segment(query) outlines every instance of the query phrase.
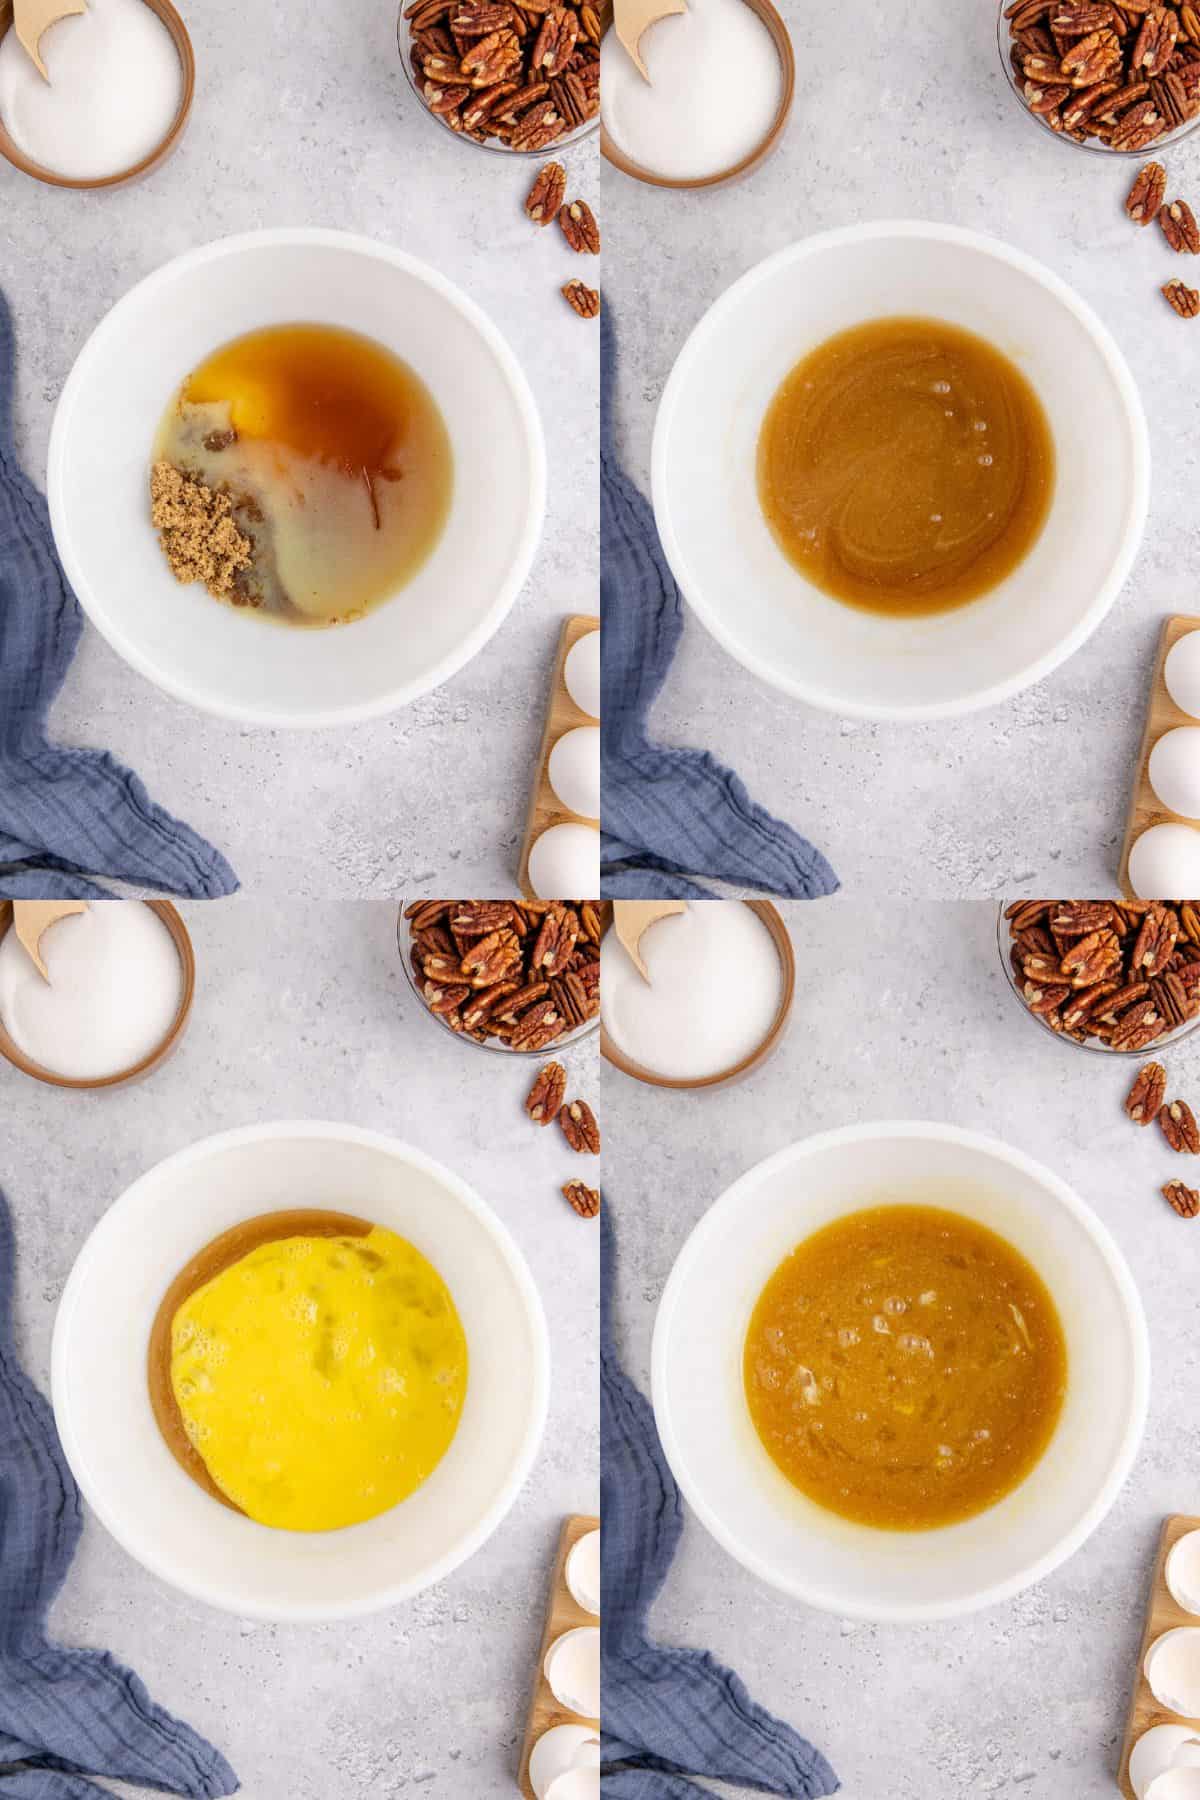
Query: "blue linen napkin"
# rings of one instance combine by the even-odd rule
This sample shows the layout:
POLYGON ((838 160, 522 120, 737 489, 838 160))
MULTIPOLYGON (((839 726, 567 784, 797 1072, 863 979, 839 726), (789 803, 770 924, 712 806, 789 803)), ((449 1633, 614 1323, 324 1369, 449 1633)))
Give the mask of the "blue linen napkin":
POLYGON ((141 780, 104 752, 51 746, 46 735, 48 709, 63 683, 82 631, 81 610, 57 561, 45 500, 17 465, 12 418, 15 377, 15 340, 8 306, 0 293, 0 895, 28 897, 104 897, 104 889, 85 878, 90 874, 194 898, 211 898, 235 892, 238 880, 224 857, 189 828, 151 801, 141 780))
POLYGON ((93 1774, 202 1800, 236 1793, 239 1781, 223 1757, 189 1727, 154 1704, 138 1676, 104 1652, 61 1648, 45 1638, 46 1615, 68 1571, 83 1527, 80 1496, 61 1449, 50 1408, 18 1364, 13 1327, 14 1236, 8 1206, 0 1192, 0 1800, 111 1800, 111 1794, 85 1777, 93 1774))
POLYGON ((822 1754, 753 1701, 739 1677, 705 1652, 656 1645, 648 1639, 647 1614, 666 1577, 683 1528, 682 1500, 660 1445, 651 1408, 621 1367, 615 1340, 616 1249, 608 1194, 603 1210, 602 1273, 601 1414, 603 1550, 602 1563, 602 1790, 606 1800, 711 1800, 687 1775, 743 1785, 794 1800, 811 1800, 837 1792, 839 1782, 822 1754))
POLYGON ((683 629, 683 602, 660 545, 651 508, 619 464, 615 443, 616 333, 606 295, 602 322, 601 523, 601 581, 603 714, 601 722, 603 766, 601 891, 605 897, 708 897, 705 890, 685 879, 689 874, 794 898, 815 898, 835 892, 839 881, 823 855, 790 827, 753 802, 740 778, 706 752, 655 745, 647 734, 648 713, 666 677, 683 629))

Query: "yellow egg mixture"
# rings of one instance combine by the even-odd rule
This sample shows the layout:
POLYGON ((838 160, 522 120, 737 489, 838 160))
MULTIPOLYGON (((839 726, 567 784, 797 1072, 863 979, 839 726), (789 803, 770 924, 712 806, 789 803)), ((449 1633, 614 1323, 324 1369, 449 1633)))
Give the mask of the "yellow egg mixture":
POLYGON ((333 1530, 369 1519, 405 1499, 429 1477, 449 1448, 459 1422, 467 1385, 468 1357, 465 1335, 448 1288, 432 1264, 408 1241, 375 1225, 363 1235, 297 1235, 263 1241, 196 1288, 174 1310, 170 1325, 170 1388, 187 1436, 220 1494, 263 1525, 303 1531, 333 1530))
POLYGON ((810 1499, 859 1523, 890 1529, 928 1529, 964 1520, 996 1503, 1025 1479, 1047 1448, 1060 1416, 1067 1380, 1067 1347, 1054 1301, 1035 1270, 1010 1243, 963 1214, 926 1205, 885 1205, 851 1213, 803 1241, 774 1271, 752 1313, 744 1348, 744 1388, 753 1423, 768 1453, 786 1477, 810 1499))

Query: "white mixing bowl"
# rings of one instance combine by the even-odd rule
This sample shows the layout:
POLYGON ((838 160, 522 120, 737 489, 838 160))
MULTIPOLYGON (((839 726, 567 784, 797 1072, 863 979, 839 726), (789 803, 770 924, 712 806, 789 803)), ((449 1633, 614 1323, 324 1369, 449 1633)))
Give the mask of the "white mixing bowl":
POLYGON ((52 1352, 52 1400, 63 1448, 84 1496, 112 1535, 151 1572, 200 1600, 244 1616, 273 1620, 320 1620, 364 1614, 392 1604, 446 1576, 481 1546, 504 1518, 530 1470, 544 1429, 549 1381, 549 1352, 544 1314, 530 1272, 506 1228, 464 1182, 423 1153, 387 1137, 344 1125, 304 1122, 254 1126, 206 1139, 150 1169, 109 1208, 85 1244, 68 1279, 56 1320, 52 1352), (364 1524, 330 1532, 298 1533, 263 1527, 212 1499, 180 1468, 157 1429, 148 1393, 147 1356, 151 1326, 169 1282, 207 1243, 241 1220, 292 1207, 322 1207, 354 1214, 404 1235, 429 1259, 448 1284, 468 1339, 469 1373, 465 1406, 451 1447, 430 1478, 407 1500, 364 1524))
POLYGON ((77 359, 57 406, 49 447, 48 498, 56 544, 69 580, 94 624, 127 662, 170 694, 208 712, 264 726, 319 726, 381 715, 438 686, 466 664, 500 626, 529 572, 541 529, 547 484, 542 426, 527 382, 505 340, 480 308, 435 270, 404 253, 369 239, 318 229, 279 229, 232 237, 186 253, 153 273, 120 299, 93 332, 77 359), (148 480, 153 441, 163 413, 184 377, 217 347, 257 327, 304 321, 335 325, 362 333, 404 358, 429 388, 446 422, 454 457, 453 495, 447 524, 433 552, 407 585, 361 620, 328 629, 297 629, 215 602, 199 585, 181 586, 172 576, 149 522, 148 480))
POLYGON ((1093 1213, 1050 1171, 995 1140, 931 1122, 873 1124, 825 1133, 791 1146, 750 1170, 713 1205, 686 1241, 663 1292, 653 1336, 652 1383, 656 1421, 667 1459, 689 1503, 718 1542, 757 1576, 808 1604, 846 1617, 903 1622, 949 1618, 1004 1599, 1041 1578, 1079 1548, 1108 1511, 1132 1465, 1145 1421, 1150 1352, 1141 1302, 1120 1251, 1093 1213), (1001 1234, 1031 1262, 1053 1294, 1068 1344, 1068 1384, 1061 1418, 1044 1456, 1020 1486, 988 1511, 955 1526, 920 1532, 891 1532, 855 1524, 811 1502, 785 1478, 764 1448, 751 1421, 742 1380, 743 1345, 750 1315, 770 1274, 797 1244, 830 1221, 866 1207, 893 1202, 918 1202, 953 1209, 1001 1234))
POLYGON ((672 370, 657 415, 652 462, 653 508, 665 553, 687 601, 726 650, 759 677, 801 700, 837 713, 872 719, 918 720, 962 713, 997 702, 1043 677, 1080 646, 1108 611, 1132 566, 1144 527, 1149 491, 1149 443, 1143 411, 1129 368, 1103 324, 1059 278, 1027 256, 974 232, 929 224, 884 222, 817 235, 768 258, 727 289, 692 331, 672 370), (977 333, 1013 359, 1039 393, 1055 438, 1057 471, 1052 507, 1041 535, 1022 563, 991 593, 953 612, 892 620, 839 602, 809 584, 778 547, 757 503, 756 454, 760 423, 777 388, 795 364, 831 335, 879 316, 934 316, 977 333))

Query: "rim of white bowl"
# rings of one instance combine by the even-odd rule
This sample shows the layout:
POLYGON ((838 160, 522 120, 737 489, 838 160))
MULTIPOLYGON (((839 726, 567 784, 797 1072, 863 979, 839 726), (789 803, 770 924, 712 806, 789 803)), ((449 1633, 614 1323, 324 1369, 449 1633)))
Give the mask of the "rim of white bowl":
POLYGON ((690 1232, 676 1258, 659 1303, 654 1324, 651 1361, 651 1389, 656 1424, 666 1459, 689 1505, 712 1536, 737 1561, 769 1585, 817 1609, 850 1619, 887 1624, 927 1623, 962 1616, 1009 1599, 1056 1569, 1082 1546, 1108 1514, 1128 1476, 1140 1447, 1148 1408, 1150 1373, 1149 1335, 1140 1296, 1122 1251, 1106 1226, 1066 1183, 1034 1158, 989 1135, 931 1121, 878 1121, 834 1129, 801 1139, 751 1167, 718 1197, 690 1232), (667 1395, 668 1340, 678 1297, 688 1278, 690 1262, 703 1250, 707 1239, 729 1215, 755 1203, 754 1191, 765 1176, 816 1151, 883 1138, 930 1139, 958 1144, 1013 1166, 1042 1186, 1074 1218, 1098 1250, 1114 1280, 1129 1329, 1132 1349, 1132 1386, 1129 1416, 1110 1470, 1097 1495, 1058 1544, 1003 1581, 972 1590, 956 1600, 912 1606, 857 1602, 830 1588, 784 1579, 753 1547, 740 1540, 709 1507, 691 1473, 672 1426, 667 1395))
POLYGON ((135 1180, 106 1209, 79 1250, 61 1296, 54 1323, 51 1351, 51 1392, 55 1421, 66 1458, 85 1500, 107 1531, 136 1562, 174 1589, 221 1610, 265 1622, 314 1623, 366 1616, 397 1604, 449 1575, 478 1551, 500 1526, 527 1480, 541 1445, 548 1413, 550 1378, 550 1344, 545 1312, 528 1263, 507 1226, 468 1183, 436 1159, 404 1141, 376 1131, 329 1121, 293 1120, 242 1127, 206 1137, 159 1161, 135 1180), (119 1230, 122 1213, 142 1189, 164 1173, 242 1144, 297 1137, 337 1141, 387 1152, 446 1185, 466 1207, 497 1248, 516 1284, 533 1339, 534 1379, 527 1425, 512 1469, 484 1516, 452 1549, 411 1580, 380 1587, 379 1592, 354 1603, 334 1607, 297 1603, 276 1607, 250 1605, 236 1588, 199 1582, 163 1558, 146 1554, 132 1533, 96 1499, 90 1473, 75 1434, 66 1398, 68 1343, 79 1293, 99 1241, 119 1230))
POLYGON ((55 544, 69 582, 92 624, 124 661, 163 692, 208 715, 267 728, 310 729, 344 725, 386 716, 441 686, 474 659, 503 623, 530 574, 543 530, 547 492, 547 458, 541 418, 529 381, 503 334, 483 309, 449 278, 419 258, 367 235, 315 227, 278 227, 229 235, 181 254, 156 268, 119 297, 97 323, 76 357, 56 405, 50 433, 47 468, 47 498, 55 544), (298 714, 231 704, 212 694, 197 694, 186 681, 161 671, 96 605, 66 532, 61 499, 62 467, 73 408, 89 362, 104 353, 114 318, 128 305, 191 269, 240 251, 285 245, 324 246, 367 255, 400 268, 424 282, 475 328, 496 360, 517 406, 529 450, 532 478, 520 540, 509 573, 484 617, 459 645, 423 676, 369 702, 317 708, 298 714))
POLYGON ((1046 677, 1079 649, 1106 616, 1130 574, 1144 535, 1149 503, 1151 457, 1148 427, 1140 395, 1122 350, 1094 310, 1063 279, 1038 260, 1000 240, 966 228, 915 220, 868 222, 815 234, 788 246, 755 265, 720 294, 693 327, 676 358, 659 403, 654 426, 651 459, 651 487, 655 521, 667 561, 685 599, 710 634, 736 661, 770 686, 834 715, 878 722, 917 722, 961 716, 999 703, 1046 677), (706 333, 739 299, 785 263, 805 260, 834 247, 888 237, 922 238, 959 244, 1005 262, 1033 279, 1065 305, 1086 331, 1102 357, 1121 398, 1131 438, 1133 477, 1125 526, 1112 570, 1083 616, 1059 644, 1009 678, 945 701, 910 705, 865 704, 849 695, 837 694, 748 651, 692 578, 688 559, 673 529, 668 507, 667 446, 678 396, 695 363, 704 359, 706 333))

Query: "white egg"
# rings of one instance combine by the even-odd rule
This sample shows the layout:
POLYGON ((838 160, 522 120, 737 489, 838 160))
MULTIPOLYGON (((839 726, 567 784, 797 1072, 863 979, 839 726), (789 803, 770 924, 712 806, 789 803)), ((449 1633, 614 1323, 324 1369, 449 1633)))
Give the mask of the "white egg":
POLYGON ((1200 1716, 1200 1627, 1184 1626, 1168 1630, 1151 1645, 1144 1659, 1144 1673, 1155 1699, 1167 1710, 1187 1718, 1200 1716))
POLYGON ((528 869, 529 879, 537 898, 548 900, 571 897, 594 898, 599 896, 600 868, 600 834, 595 826, 573 823, 562 823, 550 827, 537 838, 530 851, 528 869))
POLYGON ((600 1768, 600 1743, 594 1729, 583 1725, 563 1724, 549 1729, 538 1738, 532 1749, 529 1766, 529 1780, 539 1800, 545 1800, 560 1777, 574 1770, 600 1768))
POLYGON ((599 1616, 601 1609, 601 1535, 598 1529, 586 1534, 575 1543, 566 1561, 565 1578, 569 1590, 578 1605, 588 1613, 599 1616))
POLYGON ((1200 1752, 1200 1740, 1191 1728, 1180 1725, 1163 1724, 1149 1729, 1139 1737, 1131 1752, 1129 1768, 1129 1780, 1139 1800, 1145 1800, 1152 1783, 1169 1770, 1181 1766, 1195 1766, 1194 1755, 1200 1752))
POLYGON ((594 1625, 569 1629, 552 1643, 545 1656, 543 1668, 546 1679, 555 1697, 564 1708, 583 1719, 599 1718, 601 1682, 600 1659, 600 1629, 594 1625))
POLYGON ((1164 1576, 1168 1589, 1182 1610, 1200 1616, 1200 1530, 1194 1530, 1187 1533, 1174 1544, 1165 1562, 1164 1576))
POLYGON ((1200 718, 1200 631, 1193 631, 1178 640, 1169 652, 1163 666, 1164 681, 1170 697, 1181 710, 1193 717, 1200 718))
POLYGON ((1200 726, 1183 726, 1170 729, 1153 745, 1148 762, 1148 776, 1154 792, 1164 807, 1185 819, 1200 819, 1200 726))
POLYGON ((1145 1800, 1200 1800, 1200 1768, 1175 1767, 1157 1777, 1146 1791, 1145 1800))
POLYGON ((1187 824, 1163 823, 1149 827, 1135 842, 1129 854, 1129 881, 1135 895, 1140 899, 1149 900, 1200 891, 1200 831, 1187 824))
POLYGON ((599 630, 594 630, 579 639, 572 647, 565 660, 563 672, 564 683, 571 698, 581 711, 593 718, 599 718, 601 710, 601 639, 599 630))
POLYGON ((600 814, 601 756, 599 727, 577 727, 566 732, 553 746, 548 762, 548 776, 553 790, 566 809, 588 819, 598 819, 600 814))
POLYGON ((556 1779, 547 1791, 546 1800, 600 1800, 600 1770, 598 1765, 594 1768, 577 1768, 565 1772, 556 1779))

